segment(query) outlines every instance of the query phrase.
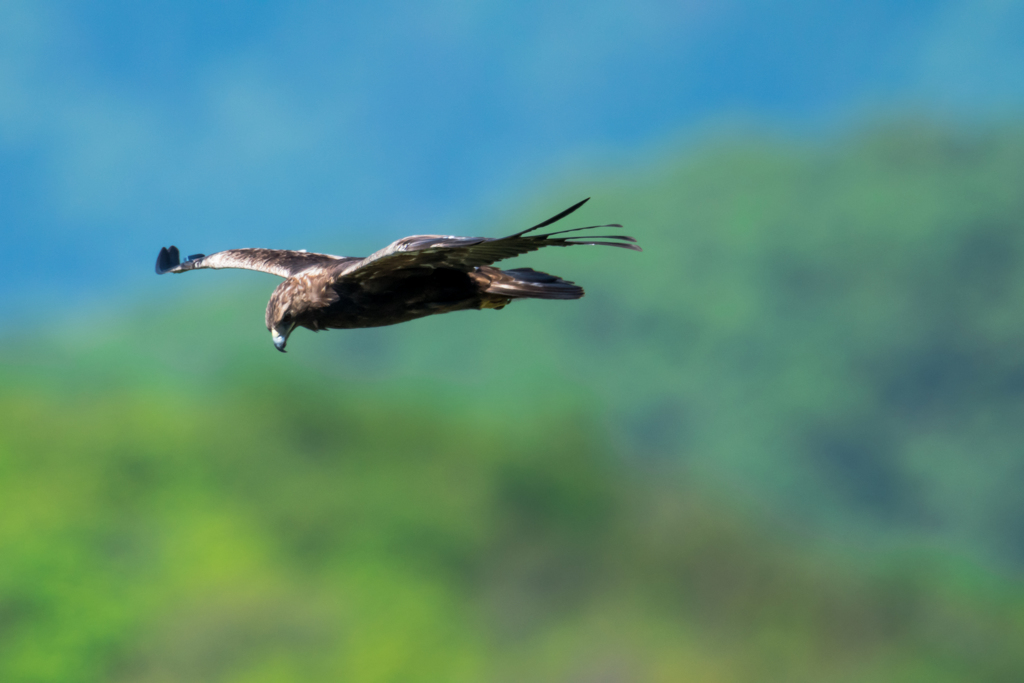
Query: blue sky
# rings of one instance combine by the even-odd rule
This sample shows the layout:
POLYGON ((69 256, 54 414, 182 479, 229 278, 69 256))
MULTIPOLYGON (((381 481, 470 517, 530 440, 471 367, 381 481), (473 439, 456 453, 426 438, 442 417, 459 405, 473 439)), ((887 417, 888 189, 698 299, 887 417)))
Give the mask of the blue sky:
POLYGON ((533 202, 574 168, 613 169, 617 160, 656 156, 685 138, 734 120, 798 135, 849 127, 865 117, 908 111, 966 120, 1019 116, 1024 106, 1024 2, 1009 0, 810 2, 709 1, 655 2, 473 2, 462 0, 411 3, 153 2, 0 2, 0 246, 6 254, 33 254, 7 263, 0 285, 70 302, 150 287, 151 262, 160 246, 173 241, 190 253, 244 245, 337 250, 375 237, 434 231, 497 213, 504 206, 533 202))

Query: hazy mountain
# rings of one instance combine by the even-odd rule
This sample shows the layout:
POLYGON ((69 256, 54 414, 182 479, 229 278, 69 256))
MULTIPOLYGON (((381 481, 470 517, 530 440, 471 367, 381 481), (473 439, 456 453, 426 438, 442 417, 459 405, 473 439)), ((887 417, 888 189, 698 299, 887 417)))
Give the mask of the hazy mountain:
MULTIPOLYGON (((263 324, 263 309, 276 278, 228 271, 157 277, 165 304, 79 316, 54 329, 56 350, 33 335, 23 357, 9 343, 8 370, 28 382, 81 380, 85 386, 213 386, 255 373, 322 379, 344 395, 351 383, 445 396, 469 415, 535 416, 550 410, 598 414, 616 449, 650 467, 668 465, 681 476, 778 513, 824 538, 840 531, 851 548, 901 540, 904 533, 937 539, 1018 564, 1024 511, 1016 502, 1020 463, 1024 324, 1017 313, 1024 293, 1024 203, 1017 182, 1024 172, 1024 136, 1013 130, 958 136, 910 122, 849 139, 836 148, 795 148, 758 143, 715 148, 631 178, 610 180, 572 223, 621 220, 646 248, 642 255, 607 249, 546 250, 516 261, 578 281, 589 293, 580 303, 522 302, 503 310, 454 314, 376 330, 295 333, 286 356, 275 353, 263 324)), ((542 208, 518 209, 493 234, 508 233, 562 207, 549 199, 542 208)), ((577 197, 570 187, 553 196, 577 197)))

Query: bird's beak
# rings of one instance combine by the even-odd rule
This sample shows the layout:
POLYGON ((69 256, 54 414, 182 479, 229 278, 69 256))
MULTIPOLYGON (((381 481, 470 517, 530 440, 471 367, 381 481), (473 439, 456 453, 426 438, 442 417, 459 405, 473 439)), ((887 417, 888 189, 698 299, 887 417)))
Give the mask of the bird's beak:
POLYGON ((285 347, 288 337, 296 325, 293 322, 282 334, 282 331, 276 328, 272 330, 272 337, 273 343, 276 349, 282 352, 286 352, 285 347))

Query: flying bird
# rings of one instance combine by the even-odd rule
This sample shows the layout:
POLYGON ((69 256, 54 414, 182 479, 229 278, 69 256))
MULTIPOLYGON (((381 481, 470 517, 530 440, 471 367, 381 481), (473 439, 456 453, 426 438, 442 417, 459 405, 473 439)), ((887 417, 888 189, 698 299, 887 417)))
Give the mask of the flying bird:
POLYGON ((634 238, 623 235, 566 234, 598 228, 622 228, 619 224, 581 227, 542 234, 528 234, 557 222, 580 208, 589 198, 534 226, 504 238, 417 235, 403 238, 363 259, 300 251, 251 248, 226 250, 209 255, 194 254, 182 262, 177 247, 162 248, 156 262, 156 274, 187 272, 191 270, 233 268, 260 271, 286 278, 274 291, 266 309, 266 324, 276 348, 283 353, 290 334, 299 326, 312 330, 345 329, 390 325, 430 315, 468 309, 500 309, 516 299, 579 299, 585 290, 569 281, 528 268, 501 270, 490 264, 549 246, 604 245, 641 251, 634 238))

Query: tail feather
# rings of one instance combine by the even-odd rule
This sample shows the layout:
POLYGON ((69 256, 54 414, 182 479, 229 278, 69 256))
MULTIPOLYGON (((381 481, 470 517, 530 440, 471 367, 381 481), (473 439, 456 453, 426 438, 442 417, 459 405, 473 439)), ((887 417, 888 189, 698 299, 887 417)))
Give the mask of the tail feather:
POLYGON ((578 299, 584 295, 584 289, 573 283, 555 276, 528 268, 502 270, 486 267, 478 269, 490 280, 484 291, 489 294, 510 299, 521 298, 554 299, 578 299))

